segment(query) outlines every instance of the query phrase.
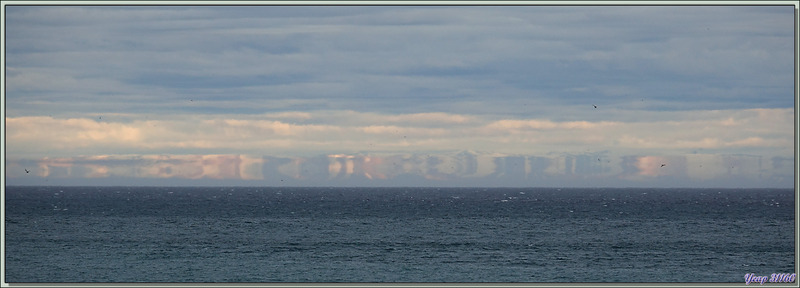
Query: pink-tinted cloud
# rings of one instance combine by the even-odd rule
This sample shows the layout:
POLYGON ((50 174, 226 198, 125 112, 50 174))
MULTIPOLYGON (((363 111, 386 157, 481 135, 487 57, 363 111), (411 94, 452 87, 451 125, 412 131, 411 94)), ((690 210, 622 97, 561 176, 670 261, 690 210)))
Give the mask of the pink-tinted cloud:
MULTIPOLYGON (((106 116, 102 119, 37 117, 7 117, 7 154, 13 157, 73 157, 77 155, 125 155, 182 154, 219 155, 242 154, 251 155, 278 154, 288 156, 366 152, 387 153, 426 153, 430 151, 451 151, 468 150, 512 154, 544 155, 550 153, 580 153, 584 151, 609 151, 616 155, 635 154, 647 155, 703 153, 726 154, 746 154, 787 157, 793 154, 792 109, 750 109, 730 111, 697 111, 693 114, 682 112, 654 112, 653 119, 628 122, 616 121, 556 121, 549 119, 493 119, 475 116, 439 113, 384 115, 387 119, 381 120, 380 114, 349 111, 327 111, 317 114, 285 112, 261 115, 192 117, 164 117, 153 119, 138 119, 129 115, 124 120, 106 116)), ((647 115, 628 112, 630 117, 647 115)))

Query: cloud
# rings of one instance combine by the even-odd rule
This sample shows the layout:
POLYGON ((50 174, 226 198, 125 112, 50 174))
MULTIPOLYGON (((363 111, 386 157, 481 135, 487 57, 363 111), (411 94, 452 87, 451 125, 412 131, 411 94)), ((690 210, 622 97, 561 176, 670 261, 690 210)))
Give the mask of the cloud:
MULTIPOLYGON (((213 168, 198 164, 152 166, 135 174, 123 166, 83 164, 74 169, 48 163, 49 172, 100 178, 110 175, 180 175, 187 179, 227 179, 236 176, 293 175, 349 175, 387 181, 404 175, 421 179, 450 179, 457 174, 477 178, 524 174, 547 178, 567 170, 628 180, 671 177, 714 179, 733 174, 692 167, 696 161, 721 163, 717 155, 753 155, 768 166, 793 156, 794 132, 793 66, 789 60, 794 54, 794 8, 786 7, 569 6, 421 7, 370 6, 318 7, 295 6, 241 7, 175 6, 166 7, 8 6, 6 12, 6 154, 15 161, 127 155, 171 155, 173 161, 216 163, 213 168), (223 156, 201 160, 198 155, 273 155, 279 166, 223 156), (446 151, 486 151, 463 163, 441 155, 446 151), (421 155, 358 160, 317 155, 421 155), (618 162, 611 166, 578 165, 591 160, 618 162), (521 160, 539 164, 517 171, 521 160), (660 160, 671 161, 666 167, 651 167, 660 160)), ((749 176, 763 172, 741 170, 749 176)))
POLYGON ((153 119, 132 119, 128 116, 118 120, 114 115, 96 118, 10 117, 6 118, 8 149, 10 155, 46 155, 50 156, 107 154, 154 153, 180 154, 201 152, 219 154, 238 153, 259 154, 265 151, 281 151, 287 155, 304 155, 326 151, 333 153, 351 153, 359 151, 405 151, 418 152, 450 150, 474 150, 504 153, 526 153, 571 152, 589 149, 594 151, 609 150, 619 155, 628 151, 673 154, 691 153, 701 150, 705 153, 750 153, 756 151, 764 155, 791 155, 793 109, 748 109, 729 111, 702 111, 684 119, 685 112, 664 112, 655 119, 638 122, 604 121, 555 121, 547 119, 500 119, 445 113, 381 114, 350 111, 328 111, 319 115, 302 112, 282 112, 273 114, 178 117, 173 116, 153 119), (50 151, 61 151, 59 155, 52 155, 50 151))
POLYGON ((636 108, 645 110, 777 108, 792 107, 792 63, 783 60, 793 56, 793 9, 778 7, 560 7, 538 6, 504 7, 36 7, 9 7, 7 32, 8 106, 10 114, 24 116, 64 115, 68 112, 102 111, 106 113, 151 112, 224 114, 235 112, 253 114, 283 110, 349 110, 402 114, 418 112, 496 115, 543 113, 545 118, 581 116, 567 111, 576 102, 620 107, 645 97, 648 101, 636 108), (189 98, 205 104, 184 105, 189 98))
POLYGON ((102 122, 88 119, 74 118, 60 120, 49 117, 23 117, 19 118, 6 118, 7 136, 14 143, 35 145, 39 142, 49 149, 58 149, 81 148, 101 146, 113 146, 123 149, 143 140, 142 130, 138 127, 119 123, 102 122))

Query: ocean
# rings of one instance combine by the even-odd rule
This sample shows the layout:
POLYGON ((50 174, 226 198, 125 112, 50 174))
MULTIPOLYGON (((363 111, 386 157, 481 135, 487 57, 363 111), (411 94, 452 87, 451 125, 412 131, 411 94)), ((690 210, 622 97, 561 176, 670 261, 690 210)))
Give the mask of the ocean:
POLYGON ((686 282, 745 283, 745 274, 795 273, 795 192, 791 189, 629 189, 485 188, 300 188, 244 187, 7 187, 5 195, 5 276, 8 283, 179 282, 211 283, 360 282, 506 282, 523 283, 578 282, 686 282))

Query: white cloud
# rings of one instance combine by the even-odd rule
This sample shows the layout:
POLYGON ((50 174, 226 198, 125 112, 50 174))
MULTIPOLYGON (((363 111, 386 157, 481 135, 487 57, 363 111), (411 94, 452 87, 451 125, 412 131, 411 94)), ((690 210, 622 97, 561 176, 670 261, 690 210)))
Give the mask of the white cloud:
POLYGON ((791 156, 793 134, 792 129, 793 109, 748 109, 733 111, 700 111, 688 119, 680 119, 686 112, 674 112, 673 120, 667 120, 669 112, 663 112, 659 119, 642 122, 595 121, 556 121, 545 119, 510 119, 496 120, 482 117, 444 113, 382 114, 348 111, 328 111, 323 113, 289 112, 255 115, 223 115, 183 117, 175 116, 145 120, 117 120, 108 116, 104 119, 33 117, 10 117, 6 118, 8 155, 39 155, 48 156, 143 153, 178 153, 183 149, 198 152, 217 154, 242 153, 257 154, 274 149, 288 155, 324 151, 332 153, 351 153, 357 151, 406 151, 477 150, 506 153, 541 154, 552 152, 598 151, 607 150, 620 154, 626 151, 642 151, 650 153, 684 153, 701 150, 707 153, 727 153, 760 151, 765 155, 791 156))

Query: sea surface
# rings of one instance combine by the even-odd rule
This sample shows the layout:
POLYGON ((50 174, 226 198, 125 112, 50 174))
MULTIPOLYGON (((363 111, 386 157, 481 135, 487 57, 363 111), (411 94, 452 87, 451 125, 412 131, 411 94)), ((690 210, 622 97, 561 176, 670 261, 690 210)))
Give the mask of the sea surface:
POLYGON ((795 272, 795 192, 790 189, 637 189, 475 188, 326 188, 200 187, 5 187, 5 275, 8 282, 434 282, 716 282, 743 283, 745 274, 766 275, 795 272))

